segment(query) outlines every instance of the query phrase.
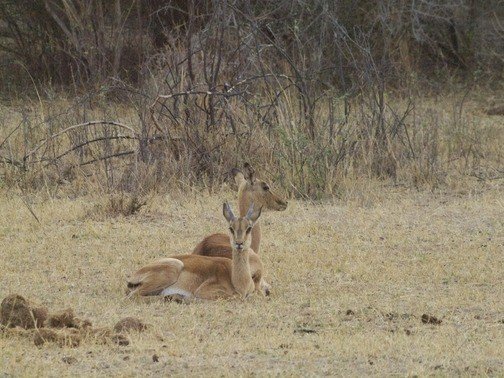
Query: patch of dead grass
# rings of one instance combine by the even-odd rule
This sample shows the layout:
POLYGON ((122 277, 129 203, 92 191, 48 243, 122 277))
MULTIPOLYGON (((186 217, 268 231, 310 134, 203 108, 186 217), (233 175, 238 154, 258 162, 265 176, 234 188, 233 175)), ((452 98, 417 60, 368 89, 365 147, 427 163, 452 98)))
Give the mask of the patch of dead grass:
POLYGON ((148 202, 139 196, 139 195, 123 193, 117 193, 104 196, 104 198, 97 202, 92 208, 88 210, 87 216, 95 220, 102 220, 108 218, 121 216, 125 217, 137 214, 143 206, 144 207, 148 202))
POLYGON ((504 206, 502 185, 495 181, 494 186, 462 193, 429 193, 377 187, 374 195, 366 196, 359 192, 356 200, 318 204, 292 200, 284 213, 264 213, 262 221, 264 236, 261 254, 273 288, 272 297, 255 296, 245 301, 218 301, 182 306, 153 298, 145 300, 126 300, 124 293, 125 279, 135 269, 156 258, 190 251, 204 235, 224 229, 219 207, 223 198, 235 198, 230 192, 196 198, 154 198, 155 210, 166 216, 150 222, 148 217, 111 218, 100 221, 81 217, 92 198, 74 201, 61 199, 32 205, 42 221, 40 226, 23 207, 20 198, 4 196, 0 200, 0 249, 2 253, 2 271, 0 277, 0 298, 16 292, 55 308, 72 307, 85 319, 110 328, 120 319, 131 315, 150 326, 142 333, 130 333, 128 346, 95 342, 91 336, 82 339, 78 348, 60 347, 54 342, 41 349, 28 345, 23 337, 0 335, 0 373, 20 375, 149 375, 160 374, 251 375, 429 375, 502 375, 504 371, 504 286, 504 206), (439 324, 421 321, 424 314, 443 321, 439 324))

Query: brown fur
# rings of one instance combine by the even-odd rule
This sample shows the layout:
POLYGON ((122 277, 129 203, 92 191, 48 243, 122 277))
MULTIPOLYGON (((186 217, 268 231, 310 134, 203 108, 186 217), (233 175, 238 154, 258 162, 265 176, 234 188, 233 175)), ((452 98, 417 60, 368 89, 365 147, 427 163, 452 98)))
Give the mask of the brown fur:
POLYGON ((250 248, 246 253, 249 260, 253 260, 258 269, 250 272, 250 277, 254 289, 237 291, 233 285, 232 278, 233 264, 231 259, 220 257, 213 257, 193 255, 180 255, 158 261, 138 270, 128 282, 128 286, 130 290, 130 295, 138 295, 142 296, 159 295, 166 288, 175 284, 179 288, 192 294, 197 298, 208 299, 227 298, 237 294, 245 296, 254 290, 258 286, 262 276, 262 265, 257 255, 250 248), (183 263, 183 269, 179 268, 173 260, 177 260, 183 263))
MULTIPOLYGON (((259 287, 262 277, 262 265, 259 258, 250 248, 250 234, 253 226, 260 214, 260 210, 255 212, 251 210, 245 217, 235 218, 227 203, 224 207, 224 214, 232 231, 228 237, 233 242, 232 259, 220 257, 212 257, 196 255, 180 255, 160 260, 138 270, 128 282, 129 295, 139 295, 144 296, 161 294, 165 288, 186 292, 198 299, 209 299, 226 298, 237 295, 245 297, 259 287), (254 269, 250 268, 253 261, 254 269)), ((181 294, 173 293, 171 296, 179 298, 181 294)))
POLYGON ((178 263, 171 258, 160 260, 146 266, 137 271, 133 277, 129 280, 127 285, 129 289, 135 289, 131 292, 137 292, 141 295, 159 295, 163 289, 174 284, 178 279, 183 268, 183 264, 178 263))
POLYGON ((210 256, 232 258, 232 249, 230 244, 229 235, 222 233, 215 233, 204 238, 194 249, 193 254, 197 255, 210 256))
MULTIPOLYGON (((252 167, 246 163, 244 167, 245 169, 245 174, 235 168, 233 171, 235 181, 238 186, 238 197, 239 213, 242 218, 253 202, 256 207, 276 211, 284 211, 287 206, 287 201, 271 190, 270 185, 263 181, 254 177, 255 173, 252 167)), ((229 240, 229 235, 222 233, 215 233, 204 238, 194 249, 193 254, 199 255, 232 258, 232 249, 229 240)), ((255 253, 259 253, 261 236, 261 229, 258 221, 252 230, 251 239, 251 248, 255 253)))

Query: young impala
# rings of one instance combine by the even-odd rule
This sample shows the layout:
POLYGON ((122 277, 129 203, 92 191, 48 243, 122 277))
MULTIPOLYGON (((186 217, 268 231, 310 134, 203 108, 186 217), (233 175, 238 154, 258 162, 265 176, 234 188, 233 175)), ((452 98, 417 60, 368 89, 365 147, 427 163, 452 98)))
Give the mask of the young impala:
MULTIPOLYGON (((247 162, 244 165, 246 176, 238 169, 233 169, 232 173, 238 186, 238 206, 240 216, 244 216, 253 202, 258 207, 271 210, 284 211, 287 207, 287 202, 278 195, 272 191, 270 185, 263 181, 254 177, 255 173, 252 167, 247 162)), ((215 256, 231 258, 232 254, 232 250, 228 234, 219 233, 215 233, 204 238, 194 249, 192 254, 207 256, 215 256)), ((260 224, 257 222, 251 233, 251 248, 255 253, 259 253, 261 237, 261 231, 260 224)))
POLYGON ((223 206, 223 214, 229 225, 229 237, 232 242, 232 258, 212 257, 193 255, 180 255, 162 259, 142 268, 135 273, 128 282, 129 295, 139 295, 143 296, 156 295, 161 295, 173 300, 189 300, 193 298, 206 299, 226 298, 237 295, 243 298, 258 289, 262 280, 262 265, 259 258, 250 247, 251 241, 251 233, 261 213, 261 208, 255 210, 253 203, 245 215, 237 218, 233 213, 227 201, 223 206))

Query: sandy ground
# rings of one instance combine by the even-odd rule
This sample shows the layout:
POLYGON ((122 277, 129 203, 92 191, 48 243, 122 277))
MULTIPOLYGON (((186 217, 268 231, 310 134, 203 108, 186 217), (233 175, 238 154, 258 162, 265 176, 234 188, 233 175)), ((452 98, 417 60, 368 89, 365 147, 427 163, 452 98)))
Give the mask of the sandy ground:
POLYGON ((225 375, 427 375, 504 375, 504 188, 496 181, 492 187, 460 193, 431 193, 379 188, 380 193, 363 200, 314 204, 292 200, 284 213, 264 213, 262 221, 264 238, 261 253, 274 293, 268 298, 256 295, 246 300, 208 302, 183 305, 155 299, 144 301, 126 299, 124 293, 126 276, 152 259, 191 251, 197 242, 208 233, 225 230, 225 222, 220 212, 222 198, 234 198, 231 192, 208 196, 190 195, 184 199, 167 197, 155 198, 137 216, 100 219, 92 215, 97 198, 45 200, 33 196, 29 200, 40 221, 38 225, 17 194, 3 192, 0 198, 0 299, 15 292, 55 310, 72 307, 78 316, 89 319, 97 326, 111 326, 123 316, 136 316, 149 325, 145 333, 131 333, 129 346, 101 345, 87 339, 77 348, 61 348, 49 343, 37 348, 30 339, 0 333, 0 376, 50 376, 225 375), (442 324, 424 324, 421 319, 424 314, 435 316, 442 324))

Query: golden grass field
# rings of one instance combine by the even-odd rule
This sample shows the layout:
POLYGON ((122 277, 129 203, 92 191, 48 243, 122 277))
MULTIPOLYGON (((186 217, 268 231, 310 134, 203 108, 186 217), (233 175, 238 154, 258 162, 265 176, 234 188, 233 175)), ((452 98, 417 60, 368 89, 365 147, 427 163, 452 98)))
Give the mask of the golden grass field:
POLYGON ((165 302, 160 299, 128 300, 124 293, 126 276, 152 259, 190 251, 205 234, 227 229, 221 213, 221 200, 236 197, 229 189, 213 195, 191 193, 180 196, 155 196, 136 216, 112 218, 95 215, 99 198, 52 199, 30 196, 30 206, 41 221, 38 225, 17 193, 4 191, 0 200, 0 248, 1 254, 0 299, 15 292, 55 310, 72 307, 78 316, 91 320, 95 326, 112 326, 124 316, 137 316, 149 326, 144 333, 130 333, 130 346, 101 345, 89 339, 75 349, 48 344, 36 348, 31 339, 0 332, 0 376, 45 376, 254 375, 354 375, 504 375, 504 188, 501 180, 475 185, 470 190, 432 193, 380 187, 355 195, 350 199, 317 204, 293 200, 286 211, 262 215, 263 237, 261 255, 274 291, 268 299, 258 294, 246 300, 202 302, 187 305, 165 302), (439 325, 421 323, 423 313, 443 320, 439 325))

